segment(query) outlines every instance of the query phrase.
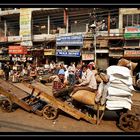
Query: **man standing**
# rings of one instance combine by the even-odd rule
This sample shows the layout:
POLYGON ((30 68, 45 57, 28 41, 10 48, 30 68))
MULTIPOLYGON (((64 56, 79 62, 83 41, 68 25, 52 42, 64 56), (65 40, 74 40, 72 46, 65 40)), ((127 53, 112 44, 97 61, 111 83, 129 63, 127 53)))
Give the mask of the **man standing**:
POLYGON ((4 65, 4 70, 6 82, 7 81, 9 80, 9 76, 10 68, 9 62, 8 62, 4 65))
POLYGON ((70 86, 73 86, 75 83, 75 68, 72 62, 68 68, 68 75, 69 73, 68 77, 70 86))

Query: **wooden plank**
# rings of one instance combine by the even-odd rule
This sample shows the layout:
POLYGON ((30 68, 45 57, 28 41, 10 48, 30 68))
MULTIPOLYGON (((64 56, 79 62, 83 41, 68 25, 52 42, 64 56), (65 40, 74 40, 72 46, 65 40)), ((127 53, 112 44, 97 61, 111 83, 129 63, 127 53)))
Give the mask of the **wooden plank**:
POLYGON ((12 94, 9 92, 4 90, 4 88, 0 87, 0 92, 1 94, 6 96, 7 97, 14 103, 15 103, 21 107, 28 111, 31 111, 32 109, 32 107, 27 104, 23 101, 19 99, 18 99, 16 95, 12 94))
POLYGON ((40 90, 46 93, 51 96, 53 96, 52 91, 52 84, 48 84, 48 86, 46 83, 46 86, 38 82, 35 82, 31 84, 32 86, 36 87, 40 90))
POLYGON ((35 88, 35 90, 37 90, 41 92, 41 95, 40 93, 39 97, 44 99, 45 100, 49 101, 49 103, 58 108, 69 114, 77 119, 83 118, 84 119, 91 123, 94 123, 95 125, 96 121, 94 118, 92 118, 85 114, 74 108, 73 108, 66 103, 58 100, 48 94, 41 90, 40 89, 39 87, 36 87, 32 85, 28 85, 29 88, 35 88))
POLYGON ((13 83, 13 85, 22 90, 30 94, 32 91, 31 89, 26 86, 22 83, 13 83))
POLYGON ((2 79, 0 79, 0 87, 1 87, 6 91, 11 93, 9 94, 15 95, 17 98, 22 99, 28 96, 30 94, 28 94, 22 90, 18 88, 10 83, 2 79))

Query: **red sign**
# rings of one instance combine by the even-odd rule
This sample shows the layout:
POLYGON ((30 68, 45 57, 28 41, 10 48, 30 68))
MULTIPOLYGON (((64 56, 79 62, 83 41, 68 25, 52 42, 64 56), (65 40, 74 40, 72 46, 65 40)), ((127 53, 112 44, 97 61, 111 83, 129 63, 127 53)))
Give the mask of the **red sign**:
POLYGON ((124 57, 140 57, 140 50, 125 50, 124 53, 124 57))
POLYGON ((9 46, 9 54, 27 54, 27 48, 22 46, 9 46))

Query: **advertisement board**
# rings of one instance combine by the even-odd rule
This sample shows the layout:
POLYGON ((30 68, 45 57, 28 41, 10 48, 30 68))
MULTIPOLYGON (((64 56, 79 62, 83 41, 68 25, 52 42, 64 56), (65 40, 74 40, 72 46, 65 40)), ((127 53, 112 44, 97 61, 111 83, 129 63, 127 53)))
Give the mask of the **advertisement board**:
POLYGON ((94 60, 94 54, 93 54, 87 53, 89 54, 82 54, 82 60, 94 60))
POLYGON ((50 55, 55 55, 55 49, 46 49, 45 48, 44 53, 45 56, 50 55))
POLYGON ((21 37, 19 36, 8 36, 8 42, 17 42, 21 41, 21 37))
POLYGON ((125 50, 124 53, 124 57, 140 57, 140 50, 125 50))
POLYGON ((81 35, 73 35, 69 36, 60 36, 56 37, 56 46, 82 46, 83 44, 83 36, 81 35))
POLYGON ((132 26, 128 27, 125 27, 125 31, 124 36, 126 39, 133 38, 140 38, 140 26, 132 26))
POLYGON ((8 51, 9 54, 27 54, 27 48, 22 46, 9 46, 8 51))
POLYGON ((80 57, 81 55, 80 51, 66 51, 60 50, 56 50, 56 56, 60 56, 69 57, 80 57))
MULTIPOLYGON (((31 41, 32 39, 32 28, 31 25, 32 27, 32 22, 31 18, 32 16, 32 12, 31 8, 20 8, 20 35, 22 39, 22 42, 31 41)), ((24 46, 30 46, 28 45, 32 46, 32 43, 28 44, 30 43, 23 43, 20 45, 24 44, 24 46)))

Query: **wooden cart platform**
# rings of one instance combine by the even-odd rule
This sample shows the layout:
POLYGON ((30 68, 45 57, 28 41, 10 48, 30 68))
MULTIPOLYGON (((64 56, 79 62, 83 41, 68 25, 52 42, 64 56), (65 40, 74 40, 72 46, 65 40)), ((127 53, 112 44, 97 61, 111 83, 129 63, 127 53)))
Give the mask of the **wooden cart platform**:
MULTIPOLYGON (((33 112, 39 115, 43 115, 45 118, 50 119, 54 119, 56 118, 58 114, 58 110, 61 110, 79 120, 79 119, 83 119, 93 124, 96 124, 96 119, 95 119, 87 114, 84 113, 75 108, 67 103, 55 98, 52 94, 51 92, 51 88, 47 88, 46 87, 46 86, 38 82, 35 82, 31 84, 25 83, 10 83, 0 79, 0 94, 1 94, 7 97, 6 101, 8 101, 10 107, 12 103, 14 103, 18 105, 24 109, 30 112, 33 112), (34 109, 34 106, 31 105, 34 103, 36 103, 37 100, 40 104, 43 102, 43 107, 40 109, 42 110, 34 109)), ((11 111, 11 106, 10 109, 11 111)), ((51 85, 49 86, 51 87, 51 85)))

